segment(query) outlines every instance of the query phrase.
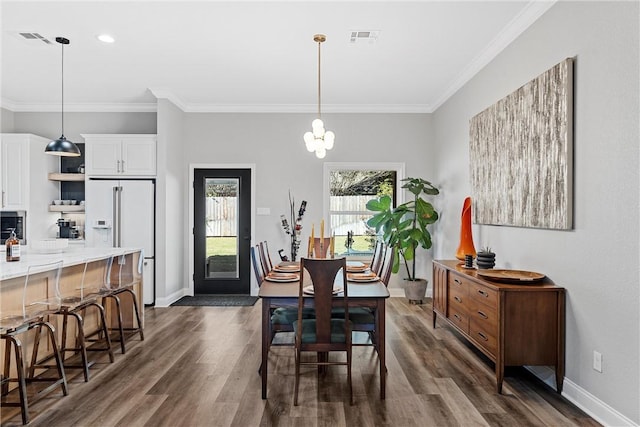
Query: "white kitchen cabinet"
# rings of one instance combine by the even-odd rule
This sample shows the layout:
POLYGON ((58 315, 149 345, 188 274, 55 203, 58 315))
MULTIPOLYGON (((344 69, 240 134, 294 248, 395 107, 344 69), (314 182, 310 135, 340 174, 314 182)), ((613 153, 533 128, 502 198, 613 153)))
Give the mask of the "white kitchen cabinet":
POLYGON ((16 135, 2 134, 2 138, 0 142, 0 164, 2 172, 0 177, 2 192, 2 210, 26 210, 28 203, 28 193, 29 167, 28 156, 29 150, 28 140, 26 135, 16 135))
POLYGON ((45 238, 50 237, 55 230, 55 214, 48 213, 48 207, 52 200, 59 198, 58 186, 47 179, 48 173, 58 171, 59 156, 45 154, 45 147, 51 140, 32 134, 16 134, 2 133, 0 137, 0 185, 2 189, 1 209, 5 211, 12 211, 23 210, 27 212, 26 236, 27 240, 45 238))
POLYGON ((156 176, 156 135, 148 134, 83 134, 86 143, 85 150, 86 161, 85 166, 85 171, 88 177, 140 176, 151 177, 156 176))
MULTIPOLYGON (((47 172, 54 171, 57 165, 57 157, 46 155, 44 151, 49 140, 45 138, 31 134, 9 134, 5 133, 0 135, 0 185, 2 189, 2 195, 1 206, 2 210, 28 210, 32 196, 39 197, 40 172, 43 172, 45 177, 47 172), (31 176, 31 171, 38 176, 31 176), (34 194, 31 194, 33 186, 34 194)), ((48 192, 43 193, 48 196, 48 192)))

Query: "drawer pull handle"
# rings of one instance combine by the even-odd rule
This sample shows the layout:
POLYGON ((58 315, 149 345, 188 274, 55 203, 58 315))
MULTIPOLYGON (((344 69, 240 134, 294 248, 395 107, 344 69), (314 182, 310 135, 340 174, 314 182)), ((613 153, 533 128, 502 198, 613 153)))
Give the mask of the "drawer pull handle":
POLYGON ((458 314, 454 314, 454 317, 459 321, 461 321, 461 319, 459 315, 458 314))
POLYGON ((454 298, 457 302, 462 303, 462 301, 460 297, 456 296, 454 298))
POLYGON ((478 332, 478 334, 484 341, 488 341, 488 340, 487 336, 482 333, 483 332, 478 332))
POLYGON ((459 285, 462 285, 462 283, 459 279, 455 278, 454 277, 454 282, 459 285))
POLYGON ((481 295, 485 297, 487 297, 490 295, 487 292, 480 289, 478 289, 477 292, 481 295))
POLYGON ((485 313, 481 311, 477 311, 477 312, 482 318, 487 319, 488 319, 488 317, 485 313))

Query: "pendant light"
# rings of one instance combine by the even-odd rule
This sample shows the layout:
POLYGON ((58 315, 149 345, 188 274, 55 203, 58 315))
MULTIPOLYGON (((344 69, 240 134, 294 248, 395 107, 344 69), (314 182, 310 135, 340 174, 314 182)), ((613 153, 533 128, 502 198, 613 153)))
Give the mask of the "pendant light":
POLYGON ((56 37, 56 41, 62 45, 62 101, 61 116, 62 128, 61 137, 48 143, 45 149, 45 153, 53 155, 76 157, 82 155, 77 145, 67 139, 64 135, 64 45, 68 45, 70 41, 63 37, 56 37))
POLYGON ((325 34, 315 34, 313 40, 318 43, 318 117, 312 123, 312 131, 304 133, 304 139, 306 147, 309 152, 315 152, 317 157, 321 159, 325 157, 326 151, 333 148, 335 136, 332 131, 326 131, 322 120, 321 119, 321 43, 327 40, 325 34))

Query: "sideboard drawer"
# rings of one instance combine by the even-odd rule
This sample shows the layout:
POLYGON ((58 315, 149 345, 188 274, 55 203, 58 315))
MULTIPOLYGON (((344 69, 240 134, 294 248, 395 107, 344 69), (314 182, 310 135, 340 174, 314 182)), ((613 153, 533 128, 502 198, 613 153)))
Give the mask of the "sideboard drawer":
POLYGON ((450 306, 449 308, 448 319, 456 326, 465 333, 469 333, 469 319, 466 311, 463 306, 450 306))
POLYGON ((452 272, 449 276, 449 285, 450 289, 455 289, 453 288, 462 289, 467 290, 472 282, 467 278, 461 275, 452 272))
POLYGON ((469 335, 477 342, 488 351, 495 357, 497 356, 497 341, 495 332, 495 328, 486 328, 488 325, 478 321, 476 318, 472 318, 469 323, 469 335))
POLYGON ((450 306, 460 307, 461 306, 466 308, 469 301, 467 294, 466 289, 461 289, 456 286, 452 286, 449 290, 448 298, 450 306))
POLYGON ((480 284, 474 282, 470 282, 468 290, 470 298, 488 306, 495 309, 498 305, 498 292, 480 284))
POLYGON ((467 312, 470 319, 473 320, 484 329, 489 330, 492 334, 497 335, 498 325, 498 317, 496 308, 491 307, 487 305, 478 303, 475 299, 469 299, 467 306, 467 312))

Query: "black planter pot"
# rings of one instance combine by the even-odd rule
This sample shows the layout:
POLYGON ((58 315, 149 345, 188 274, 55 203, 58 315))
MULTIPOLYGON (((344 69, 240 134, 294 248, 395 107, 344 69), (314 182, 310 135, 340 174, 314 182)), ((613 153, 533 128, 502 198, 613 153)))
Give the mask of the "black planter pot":
POLYGON ((495 265, 495 253, 489 252, 479 252, 477 254, 476 263, 479 269, 492 269, 495 265))

